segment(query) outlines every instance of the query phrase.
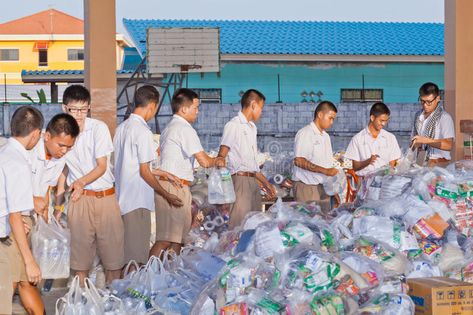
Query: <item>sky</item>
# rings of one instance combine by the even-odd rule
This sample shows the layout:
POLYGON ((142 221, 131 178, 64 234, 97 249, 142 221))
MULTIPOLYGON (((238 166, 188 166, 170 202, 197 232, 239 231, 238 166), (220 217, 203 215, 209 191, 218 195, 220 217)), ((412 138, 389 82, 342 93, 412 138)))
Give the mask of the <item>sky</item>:
MULTIPOLYGON (((211 19, 276 20, 346 21, 424 22, 444 22, 444 0, 303 0, 160 0, 116 0, 117 32, 126 33, 121 21, 123 18, 142 19, 211 19)), ((0 23, 5 22, 52 8, 63 11, 76 17, 83 18, 83 1, 79 0, 18 0, 10 1, 2 0, 2 10, 0 10, 0 23)))

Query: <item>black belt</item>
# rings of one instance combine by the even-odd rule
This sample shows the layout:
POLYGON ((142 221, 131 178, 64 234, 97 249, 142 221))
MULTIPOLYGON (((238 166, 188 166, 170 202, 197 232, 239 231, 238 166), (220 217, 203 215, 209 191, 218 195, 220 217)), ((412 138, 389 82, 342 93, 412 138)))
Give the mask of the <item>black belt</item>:
POLYGON ((10 237, 8 236, 0 238, 0 243, 1 243, 5 245, 10 246, 12 241, 10 237))

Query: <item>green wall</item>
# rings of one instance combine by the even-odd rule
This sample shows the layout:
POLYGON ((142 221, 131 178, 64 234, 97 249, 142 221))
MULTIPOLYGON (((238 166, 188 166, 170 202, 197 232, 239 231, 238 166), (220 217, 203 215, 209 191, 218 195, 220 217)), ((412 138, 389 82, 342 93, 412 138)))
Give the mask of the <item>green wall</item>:
POLYGON ((364 75, 365 88, 380 88, 384 90, 384 102, 389 103, 417 102, 418 89, 423 83, 430 81, 437 83, 442 90, 444 83, 444 66, 440 63, 326 63, 311 64, 265 63, 228 63, 222 65, 220 75, 214 73, 198 74, 189 74, 188 83, 188 88, 222 88, 222 103, 239 103, 239 91, 251 88, 258 89, 265 94, 268 102, 274 102, 278 101, 277 86, 277 75, 280 74, 281 90, 281 101, 290 103, 299 102, 303 99, 300 95, 303 90, 316 92, 320 90, 324 94, 321 99, 327 99, 336 102, 340 102, 340 88, 362 88, 362 76, 364 75))

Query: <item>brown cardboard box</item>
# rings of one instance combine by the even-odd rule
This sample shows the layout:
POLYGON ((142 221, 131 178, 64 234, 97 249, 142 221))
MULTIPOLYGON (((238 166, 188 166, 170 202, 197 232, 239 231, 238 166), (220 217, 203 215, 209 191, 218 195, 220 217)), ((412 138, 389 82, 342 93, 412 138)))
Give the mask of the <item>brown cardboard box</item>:
POLYGON ((473 284, 443 277, 434 277, 432 278, 422 278, 408 279, 409 291, 409 295, 416 305, 415 310, 415 315, 473 315, 473 284))

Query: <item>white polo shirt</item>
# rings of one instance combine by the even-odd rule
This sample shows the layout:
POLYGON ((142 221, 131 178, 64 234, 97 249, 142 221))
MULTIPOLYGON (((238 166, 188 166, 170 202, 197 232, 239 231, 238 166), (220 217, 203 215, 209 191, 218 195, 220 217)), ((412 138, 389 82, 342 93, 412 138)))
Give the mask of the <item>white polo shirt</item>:
POLYGON ((96 158, 107 157, 107 169, 103 175, 92 183, 88 184, 84 188, 89 190, 100 191, 113 187, 114 183, 114 179, 111 168, 110 160, 110 156, 113 151, 113 145, 109 129, 105 123, 99 120, 86 117, 84 129, 76 139, 75 145, 66 155, 66 164, 69 169, 67 180, 68 185, 89 173, 97 166, 96 162, 96 158))
MULTIPOLYGON (((444 110, 440 118, 435 130, 435 134, 434 139, 446 139, 450 138, 455 139, 455 134, 454 123, 451 115, 444 110)), ((450 151, 441 150, 436 148, 432 148, 432 152, 428 159, 433 159, 444 158, 451 161, 451 155, 450 151)), ((429 115, 426 120, 423 113, 418 117, 422 122, 422 134, 427 125, 427 122, 431 119, 432 115, 429 115)))
POLYGON ((53 158, 47 160, 46 157, 45 145, 43 136, 42 135, 36 146, 28 152, 31 162, 33 189, 33 196, 43 197, 47 194, 49 186, 56 186, 59 178, 64 168, 66 161, 65 156, 59 159, 53 158))
POLYGON ((141 116, 131 113, 130 117, 118 126, 114 138, 114 170, 116 190, 118 200, 122 215, 126 214, 139 208, 144 208, 153 212, 155 207, 154 200, 154 191, 152 187, 148 185, 140 175, 139 167, 141 163, 149 163, 155 159, 155 155, 153 135, 146 121, 141 116))
MULTIPOLYGON (((320 131, 314 122, 313 122, 298 131, 295 138, 294 153, 296 157, 302 157, 314 164, 326 168, 333 168, 333 154, 330 137, 326 131, 320 131)), ((302 182, 309 185, 315 185, 322 184, 326 181, 327 176, 320 173, 313 172, 294 166, 293 169, 293 180, 302 182)))
POLYGON ((34 208, 32 184, 32 175, 28 152, 14 137, 8 139, 7 143, 0 148, 0 237, 5 237, 9 235, 11 231, 8 214, 12 213, 30 211, 34 208))
POLYGON ((356 175, 363 176, 389 164, 390 161, 397 160, 401 157, 401 151, 395 135, 383 129, 380 132, 376 138, 374 138, 367 127, 354 136, 351 140, 346 151, 345 156, 348 159, 361 162, 368 159, 375 154, 379 155, 379 157, 374 164, 368 166, 363 169, 356 172, 356 175))
POLYGON ((222 137, 221 144, 222 145, 229 147, 228 160, 227 166, 231 174, 233 174, 239 171, 248 172, 259 172, 259 167, 256 159, 257 153, 257 126, 252 122, 248 121, 241 111, 240 111, 237 116, 233 118, 225 125, 222 137))
POLYGON ((160 168, 184 180, 193 181, 193 169, 194 155, 204 150, 201 144, 197 133, 190 123, 180 116, 178 115, 173 115, 173 117, 166 127, 160 138, 160 150, 161 154, 160 159, 160 168))

